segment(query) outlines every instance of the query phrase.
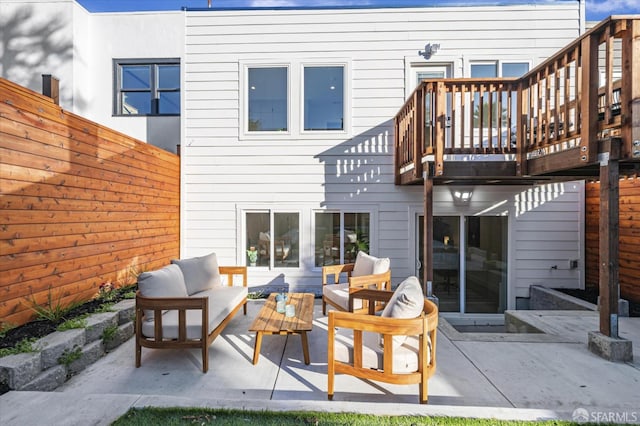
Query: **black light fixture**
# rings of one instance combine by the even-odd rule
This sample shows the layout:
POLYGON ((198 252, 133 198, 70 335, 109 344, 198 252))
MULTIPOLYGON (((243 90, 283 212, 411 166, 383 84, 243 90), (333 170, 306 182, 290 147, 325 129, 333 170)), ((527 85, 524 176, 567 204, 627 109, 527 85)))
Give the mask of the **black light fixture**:
POLYGON ((424 51, 419 51, 418 54, 428 60, 440 49, 440 44, 435 44, 427 43, 425 46, 424 51))

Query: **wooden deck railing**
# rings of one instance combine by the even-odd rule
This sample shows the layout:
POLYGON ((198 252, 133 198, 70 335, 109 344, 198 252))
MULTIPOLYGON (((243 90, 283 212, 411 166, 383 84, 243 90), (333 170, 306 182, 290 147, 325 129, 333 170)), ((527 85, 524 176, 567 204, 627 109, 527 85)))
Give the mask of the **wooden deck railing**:
POLYGON ((445 155, 502 154, 505 161, 516 161, 516 175, 537 175, 597 163, 598 141, 607 136, 621 136, 623 143, 620 158, 640 160, 640 147, 632 144, 640 138, 640 20, 637 16, 608 18, 519 79, 439 79, 422 81, 396 116, 396 183, 414 182, 422 178, 423 158, 433 161, 435 176, 444 175, 445 155))

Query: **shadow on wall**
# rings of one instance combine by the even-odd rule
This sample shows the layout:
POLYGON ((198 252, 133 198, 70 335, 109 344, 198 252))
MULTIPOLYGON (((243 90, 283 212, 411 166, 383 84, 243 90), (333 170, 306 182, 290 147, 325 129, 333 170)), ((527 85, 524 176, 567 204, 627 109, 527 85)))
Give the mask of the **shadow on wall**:
MULTIPOLYGON (((66 79, 64 75, 59 75, 69 64, 73 57, 73 45, 72 41, 73 27, 65 22, 65 15, 61 12, 48 16, 43 12, 36 13, 33 6, 19 5, 13 10, 9 10, 9 5, 3 5, 0 9, 0 76, 40 93, 42 89, 42 74, 51 74, 61 79, 62 85, 66 79)), ((71 90, 60 92, 61 97, 60 102, 68 108, 72 105, 71 90)), ((80 100, 75 99, 75 108, 82 107, 80 100)))
POLYGON ((347 202, 379 202, 371 185, 385 183, 393 186, 394 182, 393 167, 393 120, 388 120, 344 142, 333 147, 317 156, 325 165, 325 201, 322 205, 328 208, 336 206, 343 206, 347 202))

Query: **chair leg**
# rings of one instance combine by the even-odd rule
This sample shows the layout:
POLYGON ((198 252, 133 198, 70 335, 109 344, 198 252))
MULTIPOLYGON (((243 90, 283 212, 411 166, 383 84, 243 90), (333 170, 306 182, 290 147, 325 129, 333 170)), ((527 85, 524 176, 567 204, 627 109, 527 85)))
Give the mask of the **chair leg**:
POLYGON ((420 403, 423 404, 427 404, 428 402, 428 379, 423 377, 422 381, 419 384, 419 395, 420 403))
POLYGON ((208 369, 208 356, 209 348, 208 343, 206 338, 203 344, 202 352, 203 362, 203 373, 207 373, 208 369))
POLYGON ((323 298, 322 305, 322 311, 323 315, 327 316, 326 315, 326 303, 323 298))
POLYGON ((135 364, 136 368, 140 367, 141 363, 141 346, 137 338, 136 339, 136 359, 135 364))

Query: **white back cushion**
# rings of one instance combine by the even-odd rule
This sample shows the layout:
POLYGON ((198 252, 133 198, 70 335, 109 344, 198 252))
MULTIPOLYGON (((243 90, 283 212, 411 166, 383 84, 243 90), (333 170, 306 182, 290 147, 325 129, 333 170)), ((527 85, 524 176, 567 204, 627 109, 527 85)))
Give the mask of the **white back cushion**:
POLYGON ((206 256, 177 260, 172 260, 171 263, 179 266, 183 274, 188 295, 192 295, 196 293, 210 289, 214 287, 222 285, 216 253, 212 253, 206 256))
MULTIPOLYGON (((424 304, 424 297, 420 283, 417 277, 411 275, 400 284, 385 307, 382 313, 382 317, 397 318, 416 318, 421 314, 424 304)), ((406 340, 407 336, 393 336, 394 349, 402 344, 406 340)))
MULTIPOLYGON (((151 298, 160 297, 186 297, 188 296, 184 277, 182 271, 177 265, 171 264, 157 270, 149 272, 142 272, 138 277, 138 288, 142 296, 151 298)), ((145 310, 145 319, 149 321, 154 319, 154 310, 145 310)))
POLYGON ((363 276, 383 273, 388 271, 390 267, 390 258, 378 258, 370 255, 360 250, 357 255, 352 273, 352 276, 363 276))

